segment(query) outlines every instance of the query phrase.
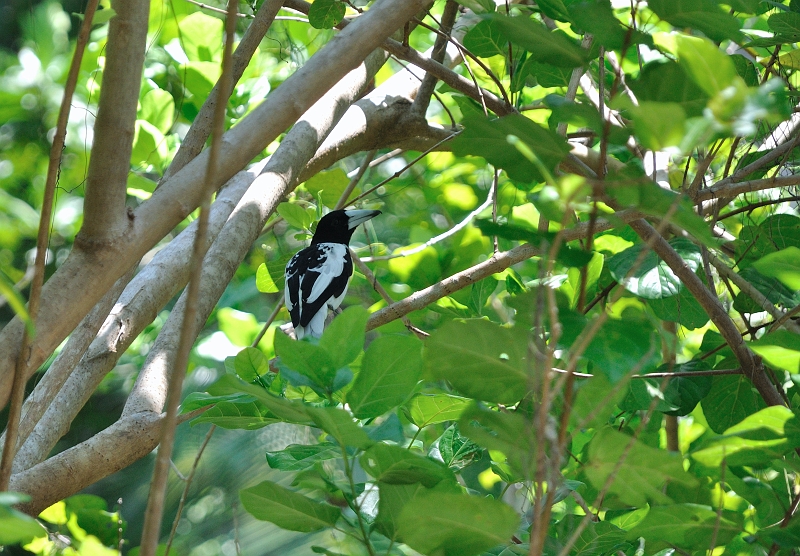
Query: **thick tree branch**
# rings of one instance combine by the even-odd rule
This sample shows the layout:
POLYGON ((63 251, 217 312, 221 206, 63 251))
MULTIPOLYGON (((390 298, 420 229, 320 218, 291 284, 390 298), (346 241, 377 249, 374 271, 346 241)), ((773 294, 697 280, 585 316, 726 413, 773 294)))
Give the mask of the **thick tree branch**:
MULTIPOLYGON (((163 415, 155 413, 139 413, 122 419, 84 442, 72 447, 25 471, 12 475, 10 489, 16 492, 25 492, 31 496, 31 501, 18 506, 20 510, 34 516, 51 505, 116 472, 150 453, 157 446, 163 415)), ((179 421, 184 422, 202 413, 205 407, 181 416, 179 421)))
POLYGON ((75 241, 87 247, 115 239, 129 227, 125 204, 128 177, 147 37, 149 10, 149 2, 116 0, 111 4, 117 15, 110 20, 103 78, 96 121, 94 127, 94 137, 86 182, 83 225, 75 241))
POLYGON ((796 186, 800 184, 800 175, 790 175, 770 178, 730 183, 727 183, 700 190, 694 198, 695 203, 712 200, 722 200, 725 204, 738 195, 751 192, 783 187, 796 186))
MULTIPOLYGON (((219 92, 219 81, 214 87, 204 103, 183 140, 179 149, 163 176, 161 182, 166 181, 200 153, 211 132, 213 114, 219 92)), ((283 4, 283 0, 266 0, 261 6, 247 29, 233 54, 233 60, 232 71, 234 84, 238 82, 263 38, 283 4)))
MULTIPOLYGON (((200 204, 202 196, 201 186, 208 155, 204 152, 179 171, 131 214, 132 228, 104 250, 85 251, 79 241, 67 260, 44 286, 41 313, 48 316, 39 325, 26 370, 26 378, 43 362, 120 276, 136 261, 200 204), (89 283, 93 284, 92 289, 84 286, 89 283)), ((355 67, 388 36, 428 4, 426 0, 380 0, 315 54, 309 61, 269 95, 266 100, 227 133, 223 140, 221 158, 226 164, 218 177, 218 183, 224 183, 288 127, 335 83, 355 67)), ((23 323, 17 317, 0 332, 0 405, 4 405, 8 396, 14 362, 19 351, 23 323)))

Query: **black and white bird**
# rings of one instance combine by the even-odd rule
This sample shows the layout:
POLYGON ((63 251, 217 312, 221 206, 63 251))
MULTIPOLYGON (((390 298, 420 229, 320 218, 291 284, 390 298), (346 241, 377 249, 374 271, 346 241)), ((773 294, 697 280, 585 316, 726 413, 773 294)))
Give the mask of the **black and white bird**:
POLYGON ((353 272, 353 265, 348 246, 356 227, 382 213, 376 210, 335 210, 322 217, 318 224, 310 246, 301 250, 290 259, 285 269, 285 304, 290 313, 296 336, 298 340, 306 336, 317 338, 321 337, 328 312, 328 308, 337 309, 345 296, 350 278, 353 272))

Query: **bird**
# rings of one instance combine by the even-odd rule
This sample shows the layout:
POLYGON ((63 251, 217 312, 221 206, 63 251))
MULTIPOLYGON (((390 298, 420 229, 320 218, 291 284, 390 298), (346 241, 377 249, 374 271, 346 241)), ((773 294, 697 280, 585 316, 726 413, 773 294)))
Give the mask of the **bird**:
POLYGON ((353 264, 349 249, 349 242, 357 226, 381 214, 379 210, 334 210, 323 216, 318 223, 312 238, 311 245, 299 251, 287 263, 285 271, 285 304, 290 314, 296 337, 299 341, 304 337, 321 338, 329 308, 333 310, 337 309, 345 296, 350 278, 353 272, 353 264))

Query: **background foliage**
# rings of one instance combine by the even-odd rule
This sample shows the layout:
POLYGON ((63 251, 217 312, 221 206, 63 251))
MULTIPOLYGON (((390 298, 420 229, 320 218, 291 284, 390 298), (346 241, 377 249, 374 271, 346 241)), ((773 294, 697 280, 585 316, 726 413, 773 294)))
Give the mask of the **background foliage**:
MULTIPOLYGON (((366 155, 358 153, 309 178, 280 205, 230 283, 193 349, 182 411, 214 405, 180 430, 175 467, 186 475, 211 424, 218 426, 194 474, 172 546, 180 554, 444 554, 791 554, 800 543, 798 480, 800 341, 794 316, 800 299, 800 220, 797 213, 796 98, 800 3, 750 0, 621 2, 561 0, 513 3, 459 0, 463 48, 471 54, 455 69, 519 112, 497 119, 477 100, 441 83, 426 115, 430 122, 461 133, 435 152, 394 151, 387 146, 368 156, 392 155, 366 171, 355 192, 360 206, 384 211, 352 243, 394 302, 523 247, 530 253, 409 313, 410 328, 398 320, 367 331, 368 317, 388 305, 366 276, 356 271, 344 307, 318 343, 294 343, 278 330, 289 317, 283 309, 258 343, 258 334, 282 296, 282 266, 307 240, 319 215, 335 206, 366 155), (716 313, 665 258, 664 249, 676 254, 717 305, 716 313), (659 251, 640 237, 645 216, 668 242, 659 251), (747 374, 762 373, 783 404, 777 406, 747 374), (763 366, 743 371, 742 349, 763 357, 763 366), (721 326, 736 325, 738 344, 721 326)), ((0 56, 0 248, 5 322, 15 315, 13 287, 23 295, 29 283, 50 140, 73 47, 70 36, 77 17, 46 1, 19 14, 20 36, 0 56)), ((128 187, 130 207, 148 199, 220 74, 222 20, 190 2, 153 2, 128 187)), ((151 465, 150 456, 43 512, 37 523, 12 509, 14 494, 0 500, 0 541, 39 554, 69 553, 57 531, 81 554, 101 554, 138 545, 151 465)), ((274 23, 227 103, 227 126, 234 125, 334 36, 333 26, 368 3, 315 0, 305 22, 293 11, 274 23)), ((108 30, 101 12, 85 56, 68 129, 51 232, 48 275, 64 262, 82 222, 83 191, 108 30)), ((54 450, 58 452, 87 439, 116 420, 147 354, 173 306, 171 302, 124 354, 54 450)), ((422 52, 434 44, 445 3, 439 0, 409 37, 410 46, 422 52)), ((174 516, 185 482, 172 476, 168 514, 174 516)), ((377 87, 403 68, 391 59, 374 80, 377 87)), ((258 7, 240 4, 245 15, 258 7)))

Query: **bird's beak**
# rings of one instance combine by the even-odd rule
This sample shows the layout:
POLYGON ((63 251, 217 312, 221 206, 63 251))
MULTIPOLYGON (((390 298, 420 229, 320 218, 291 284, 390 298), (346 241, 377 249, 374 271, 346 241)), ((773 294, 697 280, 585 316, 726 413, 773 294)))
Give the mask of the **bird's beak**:
POLYGON ((348 229, 353 230, 359 225, 381 214, 381 211, 375 210, 346 210, 345 213, 348 219, 348 229))

